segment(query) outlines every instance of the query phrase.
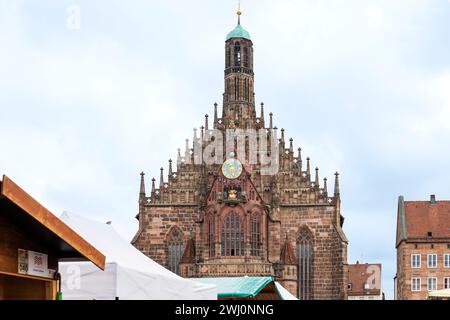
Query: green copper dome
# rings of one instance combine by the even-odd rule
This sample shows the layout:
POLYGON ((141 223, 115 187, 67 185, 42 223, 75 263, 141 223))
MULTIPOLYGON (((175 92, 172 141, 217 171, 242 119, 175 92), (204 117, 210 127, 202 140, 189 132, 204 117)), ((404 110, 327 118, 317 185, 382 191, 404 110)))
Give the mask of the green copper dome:
POLYGON ((230 32, 227 36, 227 40, 234 38, 243 38, 249 40, 251 40, 250 35, 245 29, 244 30, 240 24, 238 24, 235 29, 230 32))

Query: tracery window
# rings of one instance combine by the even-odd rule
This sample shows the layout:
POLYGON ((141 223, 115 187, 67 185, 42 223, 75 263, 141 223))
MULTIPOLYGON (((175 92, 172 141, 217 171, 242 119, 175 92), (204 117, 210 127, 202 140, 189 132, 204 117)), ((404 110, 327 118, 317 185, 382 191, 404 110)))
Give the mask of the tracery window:
POLYGON ((241 223, 238 213, 234 209, 222 220, 221 237, 221 252, 222 256, 244 256, 244 227, 241 223))
POLYGON ((262 251, 261 248, 261 224, 260 217, 255 215, 251 217, 251 232, 250 236, 251 248, 251 256, 261 256, 262 251))
POLYGON ((313 285, 313 247, 312 236, 309 230, 305 228, 299 232, 299 236, 297 240, 297 248, 298 270, 298 296, 300 300, 309 300, 313 298, 312 294, 313 290, 312 283, 313 285))
POLYGON ((214 257, 215 256, 215 252, 214 233, 214 222, 212 218, 210 218, 208 224, 208 236, 207 234, 208 239, 209 255, 210 257, 214 257))
POLYGON ((177 227, 173 227, 170 232, 167 239, 168 259, 168 266, 169 270, 179 275, 180 271, 179 265, 183 252, 183 234, 181 230, 177 227))

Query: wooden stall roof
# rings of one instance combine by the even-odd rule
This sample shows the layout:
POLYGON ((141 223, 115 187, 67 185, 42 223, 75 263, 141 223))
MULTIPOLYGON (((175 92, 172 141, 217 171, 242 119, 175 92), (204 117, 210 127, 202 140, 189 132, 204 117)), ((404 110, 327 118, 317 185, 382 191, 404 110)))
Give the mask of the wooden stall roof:
POLYGON ((85 257, 101 269, 104 270, 105 266, 105 256, 90 244, 73 230, 33 198, 4 174, 3 179, 0 183, 0 214, 4 215, 18 225, 26 229, 37 241, 47 243, 57 253, 59 258, 66 258, 85 257))

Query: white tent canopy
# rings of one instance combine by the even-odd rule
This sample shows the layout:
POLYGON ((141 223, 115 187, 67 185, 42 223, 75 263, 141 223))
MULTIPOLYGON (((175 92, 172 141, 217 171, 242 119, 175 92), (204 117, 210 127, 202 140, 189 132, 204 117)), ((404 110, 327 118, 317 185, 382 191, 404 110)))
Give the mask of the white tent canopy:
POLYGON ((275 281, 275 285, 278 292, 280 296, 283 300, 300 300, 292 294, 279 283, 280 282, 275 281))
POLYGON ((428 296, 433 298, 437 298, 450 299, 450 289, 441 289, 443 290, 438 290, 430 292, 429 292, 428 296))
POLYGON ((199 283, 178 276, 146 256, 125 240, 109 225, 90 220, 71 213, 65 213, 60 217, 63 221, 106 256, 106 269, 102 271, 90 262, 61 262, 59 268, 62 278, 62 290, 64 300, 117 299, 180 300, 217 300, 217 288, 213 285, 199 283))

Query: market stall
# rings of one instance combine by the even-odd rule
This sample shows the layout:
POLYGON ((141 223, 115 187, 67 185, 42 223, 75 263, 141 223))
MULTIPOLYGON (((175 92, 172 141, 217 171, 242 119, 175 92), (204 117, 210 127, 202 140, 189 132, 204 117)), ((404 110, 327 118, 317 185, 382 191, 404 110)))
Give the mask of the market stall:
POLYGON ((93 244, 106 255, 106 267, 104 272, 91 263, 87 262, 64 262, 59 264, 63 278, 62 289, 65 299, 80 300, 90 300, 94 299, 111 300, 118 299, 122 300, 129 299, 174 300, 217 300, 217 289, 215 285, 200 283, 178 276, 146 256, 119 235, 111 225, 94 221, 71 213, 63 213, 61 219, 93 244))
POLYGON ((101 270, 105 269, 105 256, 88 242, 35 200, 8 177, 3 176, 0 187, 0 300, 52 300, 58 298, 58 260, 68 258, 79 260, 89 260, 101 270))
POLYGON ((191 280, 203 283, 216 285, 218 290, 218 299, 221 300, 297 300, 297 298, 291 294, 283 287, 271 277, 219 277, 217 278, 196 278, 191 280))

